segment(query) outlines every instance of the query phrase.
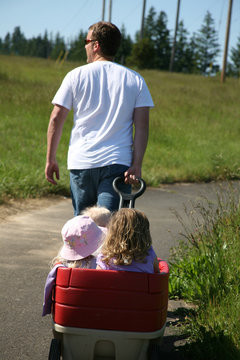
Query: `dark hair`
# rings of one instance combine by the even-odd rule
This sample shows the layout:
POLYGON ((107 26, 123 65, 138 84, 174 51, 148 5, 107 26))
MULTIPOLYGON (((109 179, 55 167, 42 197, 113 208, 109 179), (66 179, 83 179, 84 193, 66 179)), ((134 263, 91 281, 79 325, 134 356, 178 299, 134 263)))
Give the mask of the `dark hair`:
POLYGON ((121 33, 119 29, 113 24, 109 22, 105 22, 101 21, 90 26, 88 30, 92 30, 92 39, 96 40, 99 44, 103 55, 114 57, 116 54, 121 42, 121 33))

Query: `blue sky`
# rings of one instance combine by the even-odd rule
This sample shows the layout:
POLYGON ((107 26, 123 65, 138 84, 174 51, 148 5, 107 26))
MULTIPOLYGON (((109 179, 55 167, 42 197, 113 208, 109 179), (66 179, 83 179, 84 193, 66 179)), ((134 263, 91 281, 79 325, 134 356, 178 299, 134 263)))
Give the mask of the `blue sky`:
MULTIPOLYGON (((65 1, 57 0, 0 0, 0 37, 3 39, 8 32, 12 33, 15 26, 20 26, 21 30, 27 38, 44 34, 45 30, 54 35, 58 32, 67 41, 75 38, 81 30, 87 31, 88 26, 102 19, 102 0, 69 0, 65 1)), ((183 20, 185 27, 191 35, 199 30, 202 24, 207 11, 211 13, 215 22, 215 28, 219 35, 219 41, 221 48, 221 53, 219 57, 219 62, 221 66, 224 47, 229 0, 181 0, 180 13, 179 20, 183 20)), ((124 23, 127 33, 134 39, 135 32, 140 29, 142 12, 143 0, 112 0, 112 22, 121 28, 124 23)), ((146 0, 146 10, 145 14, 147 15, 150 7, 153 6, 157 12, 165 11, 168 18, 168 26, 173 36, 175 24, 177 5, 177 0, 146 0)), ((231 25, 229 45, 229 49, 236 46, 237 39, 240 35, 240 0, 233 0, 232 18, 231 25)), ((109 19, 108 9, 109 5, 109 0, 105 0, 105 20, 109 19)))

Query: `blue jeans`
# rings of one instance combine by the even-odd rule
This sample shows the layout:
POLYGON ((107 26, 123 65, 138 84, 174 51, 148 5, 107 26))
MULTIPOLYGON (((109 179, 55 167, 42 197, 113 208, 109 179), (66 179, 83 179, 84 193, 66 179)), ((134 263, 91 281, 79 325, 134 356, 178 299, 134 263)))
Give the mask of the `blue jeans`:
MULTIPOLYGON (((96 205, 105 207, 112 211, 118 210, 119 204, 119 196, 112 187, 112 183, 115 178, 119 176, 123 176, 124 172, 130 167, 123 165, 114 164, 107 166, 90 169, 76 170, 70 170, 70 185, 72 200, 74 211, 75 216, 79 215, 84 208, 91 206, 96 205)), ((119 190, 126 193, 131 193, 131 185, 121 184, 119 186, 119 190)))

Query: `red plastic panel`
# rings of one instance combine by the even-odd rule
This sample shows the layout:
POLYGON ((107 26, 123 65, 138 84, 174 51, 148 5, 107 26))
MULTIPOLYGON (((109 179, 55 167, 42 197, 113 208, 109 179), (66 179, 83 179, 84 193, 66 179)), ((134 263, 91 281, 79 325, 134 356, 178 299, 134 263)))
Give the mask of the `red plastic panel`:
POLYGON ((130 272, 63 268, 59 268, 56 281, 55 294, 54 321, 60 325, 74 327, 99 329, 129 331, 155 331, 161 328, 164 324, 166 320, 168 299, 168 273, 158 274, 150 274, 130 272))
POLYGON ((57 272, 61 274, 60 276, 62 277, 62 272, 70 271, 71 273, 68 283, 68 278, 69 277, 65 276, 66 282, 64 285, 61 278, 61 285, 57 280, 57 284, 64 286, 68 286, 75 287, 99 289, 115 289, 122 290, 141 291, 145 291, 148 287, 148 274, 144 273, 138 273, 132 272, 101 270, 83 269, 73 268, 75 269, 65 268, 59 268, 57 272), (127 275, 127 281, 125 280, 127 275))
POLYGON ((148 275, 149 293, 154 293, 165 292, 167 291, 168 293, 168 283, 169 273, 163 274, 150 274, 148 275))
POLYGON ((97 329, 144 332, 151 332, 162 328, 166 320, 166 310, 160 311, 138 311, 130 310, 132 311, 92 308, 85 308, 73 307, 56 304, 55 307, 55 316, 54 321, 58 324, 64 326, 97 329))
POLYGON ((56 286, 55 293, 55 301, 60 304, 72 306, 83 306, 107 308, 111 309, 116 309, 155 310, 159 309, 159 306, 161 306, 162 298, 164 298, 164 293, 160 292, 156 294, 149 294, 146 292, 140 292, 142 293, 119 291, 107 290, 103 290, 102 289, 100 293, 99 290, 87 289, 65 288, 56 286))

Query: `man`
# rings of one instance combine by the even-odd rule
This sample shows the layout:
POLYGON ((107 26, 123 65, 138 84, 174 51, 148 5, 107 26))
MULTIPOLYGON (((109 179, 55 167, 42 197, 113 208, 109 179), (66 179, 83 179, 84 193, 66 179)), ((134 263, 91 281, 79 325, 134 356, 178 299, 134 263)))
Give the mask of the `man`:
POLYGON ((152 99, 144 79, 137 73, 113 62, 114 57, 119 47, 121 39, 121 33, 116 26, 108 22, 99 22, 90 26, 85 45, 88 64, 77 68, 69 72, 64 79, 52 102, 54 107, 50 117, 48 129, 48 143, 45 173, 46 179, 53 184, 57 183, 54 176, 59 180, 59 168, 56 158, 56 154, 62 131, 68 113, 73 107, 74 119, 74 124, 71 135, 68 154, 68 168, 70 172, 70 184, 74 213, 77 216, 84 208, 95 204, 106 207, 111 211, 118 209, 119 197, 112 187, 112 182, 115 177, 124 175, 126 184, 123 192, 130 192, 129 185, 136 182, 136 178, 141 176, 141 166, 148 139, 149 107, 154 107, 152 99), (133 135, 133 123, 135 128, 134 141, 132 139, 133 135))

